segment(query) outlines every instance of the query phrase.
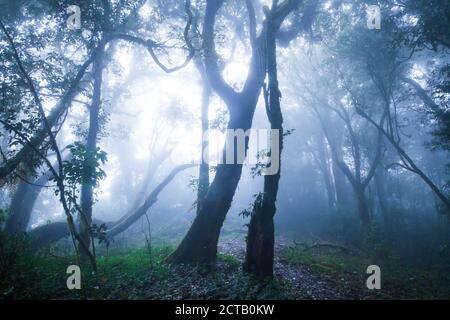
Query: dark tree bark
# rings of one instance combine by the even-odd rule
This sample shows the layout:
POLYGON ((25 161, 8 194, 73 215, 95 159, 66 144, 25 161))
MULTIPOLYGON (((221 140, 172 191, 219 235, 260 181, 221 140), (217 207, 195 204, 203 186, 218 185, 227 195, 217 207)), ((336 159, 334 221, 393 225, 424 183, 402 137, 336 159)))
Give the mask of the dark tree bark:
POLYGON ((358 186, 354 186, 355 200, 356 198, 358 212, 361 223, 364 231, 366 232, 369 230, 371 221, 368 203, 365 193, 366 188, 362 186, 356 185, 358 186))
POLYGON ((281 154, 283 147, 283 120, 280 103, 281 96, 278 83, 276 52, 276 27, 273 23, 273 16, 277 9, 275 1, 270 12, 266 14, 267 32, 267 71, 269 84, 268 87, 268 92, 265 92, 266 109, 269 122, 272 130, 278 130, 278 151, 275 155, 274 150, 270 149, 271 157, 277 157, 279 165, 278 170, 274 175, 264 175, 264 191, 262 195, 256 199, 254 204, 250 222, 248 229, 246 254, 246 258, 244 264, 244 270, 258 277, 269 277, 273 276, 274 251, 274 223, 273 218, 276 212, 276 202, 279 185, 281 166, 281 154))

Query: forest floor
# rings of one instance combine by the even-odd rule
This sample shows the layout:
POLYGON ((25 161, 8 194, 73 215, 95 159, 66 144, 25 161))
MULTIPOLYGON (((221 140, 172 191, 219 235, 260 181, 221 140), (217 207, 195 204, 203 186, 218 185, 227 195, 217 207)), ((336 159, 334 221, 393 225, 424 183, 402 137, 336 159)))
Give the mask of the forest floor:
POLYGON ((66 270, 68 266, 76 263, 74 258, 57 250, 48 250, 37 254, 25 254, 18 248, 5 252, 0 267, 0 298, 5 299, 215 299, 446 299, 450 298, 450 277, 444 269, 434 268, 420 269, 394 263, 380 263, 382 274, 382 290, 368 290, 366 286, 366 268, 375 261, 352 253, 333 248, 323 248, 307 249, 283 237, 277 237, 275 249, 275 277, 261 281, 254 279, 243 272, 241 267, 245 252, 245 241, 240 237, 226 237, 219 242, 219 258, 216 266, 169 266, 163 261, 174 247, 165 245, 153 245, 150 252, 147 248, 116 248, 98 255, 98 271, 95 275, 83 267, 83 290, 69 290, 66 285, 67 277, 66 270))
MULTIPOLYGON (((450 299, 450 277, 447 271, 448 267, 442 265, 421 267, 403 264, 396 260, 377 259, 368 256, 358 249, 325 242, 320 245, 315 242, 307 244, 294 242, 282 236, 275 239, 275 259, 274 270, 276 278, 283 283, 288 283, 292 289, 289 293, 291 299, 330 299, 334 300, 347 299, 450 299), (366 273, 367 267, 374 264, 379 266, 381 270, 381 290, 369 290, 366 284, 369 274, 366 273)), ((219 244, 219 250, 234 257, 240 262, 244 261, 245 253, 245 242, 241 239, 234 238, 225 240, 219 244)))
MULTIPOLYGON (((313 273, 307 265, 292 263, 283 257, 283 251, 292 248, 293 243, 285 238, 277 237, 275 245, 275 253, 274 272, 276 277, 287 283, 291 284, 294 290, 291 291, 291 298, 296 299, 357 299, 360 297, 354 296, 350 296, 339 288, 335 286, 325 278, 313 273)), ((225 254, 232 256, 242 264, 245 257, 245 242, 241 239, 233 238, 235 239, 227 239, 219 243, 219 251, 225 254)))

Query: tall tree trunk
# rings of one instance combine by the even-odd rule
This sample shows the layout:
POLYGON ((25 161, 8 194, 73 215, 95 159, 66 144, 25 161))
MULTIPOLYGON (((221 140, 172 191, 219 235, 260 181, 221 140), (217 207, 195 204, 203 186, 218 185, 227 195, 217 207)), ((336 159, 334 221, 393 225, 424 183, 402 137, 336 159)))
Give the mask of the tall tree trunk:
POLYGON ((359 216, 362 226, 363 230, 366 235, 370 228, 370 214, 366 196, 365 195, 365 188, 361 186, 355 186, 354 190, 357 203, 357 207, 359 216))
MULTIPOLYGON (((271 205, 272 200, 269 200, 265 193, 259 195, 255 201, 251 215, 246 241, 246 255, 243 267, 244 271, 248 272, 260 278, 269 277, 273 275, 274 247, 274 225, 272 212, 275 213, 275 204, 273 201, 273 208, 271 205)), ((273 187, 275 183, 269 181, 264 183, 264 189, 266 193, 269 187, 273 187)))
MULTIPOLYGON (((266 108, 267 114, 272 130, 278 130, 278 150, 269 149, 271 158, 276 157, 279 164, 278 171, 274 174, 264 176, 264 193, 256 199, 249 226, 247 239, 246 258, 244 264, 244 270, 258 277, 267 277, 273 276, 274 250, 274 223, 273 218, 276 212, 276 202, 279 185, 281 166, 281 154, 283 147, 283 119, 280 104, 280 100, 281 96, 278 83, 277 72, 276 47, 276 29, 273 25, 271 17, 267 17, 268 30, 267 35, 267 70, 269 85, 269 90, 265 93, 266 108)), ((276 7, 275 5, 269 15, 274 14, 276 7)))
MULTIPOLYGON (((97 138, 99 131, 99 116, 101 104, 101 91, 103 67, 103 59, 104 53, 102 52, 96 59, 93 64, 93 96, 91 105, 89 111, 89 125, 88 134, 86 142, 86 151, 88 155, 96 154, 97 144, 97 138)), ((79 217, 80 229, 80 236, 88 248, 90 245, 91 233, 90 229, 92 220, 93 192, 96 183, 95 178, 93 175, 95 169, 89 161, 89 158, 82 169, 85 170, 84 176, 87 180, 81 185, 81 207, 82 213, 79 217)), ((82 255, 86 254, 82 246, 80 246, 80 251, 82 255)))

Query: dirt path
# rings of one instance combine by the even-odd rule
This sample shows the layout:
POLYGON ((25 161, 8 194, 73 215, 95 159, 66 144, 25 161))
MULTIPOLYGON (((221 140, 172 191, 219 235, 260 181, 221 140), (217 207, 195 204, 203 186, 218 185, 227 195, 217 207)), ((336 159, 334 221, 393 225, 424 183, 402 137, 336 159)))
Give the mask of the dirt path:
MULTIPOLYGON (((342 299, 349 298, 343 293, 338 290, 328 281, 312 273, 307 266, 303 265, 292 264, 285 261, 280 260, 279 256, 279 252, 284 248, 292 244, 290 241, 281 237, 277 237, 275 244, 275 263, 274 268, 276 276, 288 281, 297 289, 298 295, 294 298, 305 299, 305 293, 307 298, 312 299, 342 299)), ((245 255, 245 241, 242 239, 227 239, 219 241, 219 252, 231 255, 241 262, 243 262, 245 255)))

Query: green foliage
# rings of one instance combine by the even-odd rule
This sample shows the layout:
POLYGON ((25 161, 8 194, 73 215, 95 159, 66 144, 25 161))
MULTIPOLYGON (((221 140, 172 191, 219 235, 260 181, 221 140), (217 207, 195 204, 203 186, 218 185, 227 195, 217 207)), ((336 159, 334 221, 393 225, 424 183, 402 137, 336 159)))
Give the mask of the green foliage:
POLYGON ((1 231, 0 232, 0 299, 22 298, 23 299, 29 298, 34 294, 39 295, 39 290, 32 292, 33 289, 32 284, 34 281, 34 275, 37 265, 37 260, 35 256, 33 256, 29 249, 28 239, 23 235, 10 236, 1 231), (20 292, 19 296, 16 294, 20 292))
POLYGON ((71 153, 71 159, 63 162, 63 167, 65 175, 65 180, 71 185, 80 185, 88 183, 98 187, 98 181, 103 179, 106 177, 106 173, 99 167, 107 161, 107 156, 106 152, 102 151, 97 147, 95 151, 93 152, 86 149, 85 145, 79 142, 76 142, 68 146, 71 153))
POLYGON ((243 218, 247 218, 251 216, 254 211, 255 206, 257 207, 262 205, 263 198, 263 194, 264 193, 260 192, 256 194, 253 194, 253 198, 255 199, 253 203, 249 205, 250 206, 240 212, 239 215, 243 217, 243 218))
POLYGON ((261 151, 260 149, 256 155, 256 164, 250 168, 252 178, 254 178, 257 176, 261 176, 263 170, 269 168, 271 163, 267 163, 267 159, 271 158, 270 157, 270 151, 266 149, 262 149, 261 151))
POLYGON ((238 268, 240 264, 239 262, 234 256, 226 254, 218 254, 218 258, 219 260, 224 262, 231 266, 238 268))
POLYGON ((439 103, 440 108, 436 110, 430 110, 430 114, 436 121, 436 127, 432 133, 435 139, 431 143, 432 149, 442 149, 450 152, 450 64, 446 63, 444 65, 438 66, 433 69, 431 76, 428 82, 429 87, 433 89, 432 95, 434 100, 439 103))

